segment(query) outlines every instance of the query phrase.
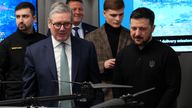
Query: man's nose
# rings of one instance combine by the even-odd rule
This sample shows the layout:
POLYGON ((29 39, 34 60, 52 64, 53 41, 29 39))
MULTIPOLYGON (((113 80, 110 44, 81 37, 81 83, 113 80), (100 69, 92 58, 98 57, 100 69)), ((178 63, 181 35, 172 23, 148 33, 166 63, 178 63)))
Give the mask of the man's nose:
POLYGON ((138 28, 135 33, 136 36, 138 36, 142 33, 141 32, 138 28))
POLYGON ((60 28, 60 30, 65 30, 65 26, 63 24, 60 28))
POLYGON ((117 15, 115 19, 118 21, 122 20, 121 19, 121 16, 117 15))
POLYGON ((21 22, 25 21, 24 20, 23 17, 20 17, 19 20, 21 22))
POLYGON ((78 9, 74 10, 74 13, 78 13, 77 14, 81 12, 79 11, 81 10, 78 9))

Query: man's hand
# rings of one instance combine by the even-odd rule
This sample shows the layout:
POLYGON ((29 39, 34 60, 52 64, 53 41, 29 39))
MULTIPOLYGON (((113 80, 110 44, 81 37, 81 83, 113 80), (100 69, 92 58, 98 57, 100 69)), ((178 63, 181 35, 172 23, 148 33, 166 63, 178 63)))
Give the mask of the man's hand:
POLYGON ((113 69, 115 65, 115 59, 109 59, 105 61, 104 64, 104 68, 107 69, 113 69))

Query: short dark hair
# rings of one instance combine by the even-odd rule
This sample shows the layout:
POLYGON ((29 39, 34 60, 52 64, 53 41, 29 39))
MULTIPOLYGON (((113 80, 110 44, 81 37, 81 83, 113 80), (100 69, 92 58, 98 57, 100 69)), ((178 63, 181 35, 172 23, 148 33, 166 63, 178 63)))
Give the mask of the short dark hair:
POLYGON ((35 8, 33 4, 29 2, 22 2, 16 6, 15 11, 16 12, 18 10, 28 8, 30 9, 33 16, 35 15, 35 8))
POLYGON ((114 10, 121 9, 125 7, 124 2, 123 0, 105 0, 104 5, 104 10, 110 9, 114 10))
POLYGON ((149 19, 151 25, 155 25, 154 24, 155 15, 153 11, 148 8, 144 7, 140 7, 136 9, 131 13, 130 20, 132 18, 136 19, 143 18, 149 19))
POLYGON ((82 3, 83 3, 83 0, 66 0, 66 4, 70 4, 68 3, 72 1, 76 1, 82 3))

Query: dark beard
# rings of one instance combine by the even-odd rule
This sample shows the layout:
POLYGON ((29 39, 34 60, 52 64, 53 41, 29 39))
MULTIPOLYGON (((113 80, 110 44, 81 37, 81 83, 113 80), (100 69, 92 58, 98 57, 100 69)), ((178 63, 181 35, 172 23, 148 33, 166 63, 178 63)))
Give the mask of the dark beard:
POLYGON ((21 22, 18 26, 19 30, 23 31, 27 31, 27 27, 26 24, 22 23, 21 22))

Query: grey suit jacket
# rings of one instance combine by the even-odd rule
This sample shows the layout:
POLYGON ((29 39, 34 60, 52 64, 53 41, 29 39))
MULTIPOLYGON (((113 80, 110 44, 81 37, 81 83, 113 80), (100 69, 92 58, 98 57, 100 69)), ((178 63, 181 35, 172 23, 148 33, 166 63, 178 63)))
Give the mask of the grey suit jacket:
MULTIPOLYGON (((96 30, 89 33, 85 36, 85 39, 93 42, 96 48, 96 50, 98 61, 100 72, 101 73, 105 72, 104 71, 104 67, 103 65, 105 60, 113 58, 112 53, 112 52, 108 39, 107 34, 106 34, 104 25, 100 28, 96 29, 96 30)), ((131 43, 131 40, 129 30, 123 27, 122 28, 122 29, 120 33, 119 40, 118 48, 117 53, 123 48, 131 43)))

